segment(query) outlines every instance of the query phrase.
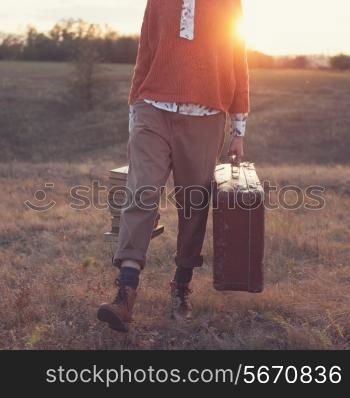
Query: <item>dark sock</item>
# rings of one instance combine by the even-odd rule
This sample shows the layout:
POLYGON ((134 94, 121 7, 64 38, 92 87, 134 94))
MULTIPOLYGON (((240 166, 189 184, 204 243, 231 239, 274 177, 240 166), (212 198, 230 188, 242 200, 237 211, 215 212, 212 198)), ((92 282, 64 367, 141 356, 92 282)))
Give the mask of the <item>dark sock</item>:
POLYGON ((120 271, 118 279, 120 284, 126 286, 132 287, 133 289, 137 289, 139 282, 139 278, 140 272, 141 271, 134 268, 128 267, 122 267, 120 271))
POLYGON ((193 268, 191 268, 177 267, 175 274, 174 279, 177 283, 183 284, 187 284, 188 283, 192 280, 193 272, 193 268))

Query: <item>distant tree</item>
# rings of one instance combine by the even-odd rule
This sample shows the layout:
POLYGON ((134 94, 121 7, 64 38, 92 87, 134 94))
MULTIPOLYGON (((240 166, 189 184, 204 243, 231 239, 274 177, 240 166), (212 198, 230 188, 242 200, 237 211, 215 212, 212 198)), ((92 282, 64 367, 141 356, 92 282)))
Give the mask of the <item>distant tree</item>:
POLYGON ((79 48, 73 63, 73 72, 72 77, 69 83, 72 96, 81 107, 86 110, 90 110, 94 107, 95 99, 99 86, 100 63, 101 59, 95 45, 88 40, 81 41, 79 48))
POLYGON ((257 51, 248 51, 248 61, 249 67, 254 68, 272 68, 275 66, 275 62, 274 57, 265 54, 257 51))
POLYGON ((138 46, 138 41, 139 40, 134 37, 123 36, 118 39, 115 44, 113 54, 113 58, 118 60, 119 63, 132 63, 136 61, 137 50, 138 46))
POLYGON ((350 56, 348 56, 344 54, 341 54, 331 57, 330 62, 330 64, 333 69, 342 70, 349 70, 350 68, 350 56))
POLYGON ((305 56, 296 56, 291 62, 291 67, 293 68, 300 69, 304 69, 308 67, 309 65, 309 61, 307 57, 305 56))
POLYGON ((54 41, 49 37, 43 33, 39 33, 34 26, 29 25, 27 28, 26 35, 25 44, 21 55, 21 59, 28 60, 33 60, 44 61, 55 60, 56 47, 54 41))
POLYGON ((20 59, 21 55, 24 45, 23 37, 13 34, 2 34, 0 45, 0 59, 9 59, 13 60, 20 59))
POLYGON ((310 65, 309 60, 307 56, 298 56, 294 57, 286 56, 287 57, 282 57, 278 58, 276 62, 276 66, 283 68, 304 69, 309 67, 310 65))
POLYGON ((62 20, 55 24, 53 28, 49 32, 49 37, 54 43, 58 59, 65 61, 69 61, 73 59, 77 53, 79 45, 82 41, 86 39, 86 32, 88 29, 88 24, 81 20, 68 19, 66 20, 62 20))

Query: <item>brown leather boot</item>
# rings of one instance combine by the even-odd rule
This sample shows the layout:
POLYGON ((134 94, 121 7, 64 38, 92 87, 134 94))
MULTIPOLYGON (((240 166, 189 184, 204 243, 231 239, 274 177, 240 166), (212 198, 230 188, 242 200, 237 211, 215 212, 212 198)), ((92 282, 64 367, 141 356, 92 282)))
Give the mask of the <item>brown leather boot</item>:
POLYGON ((171 297, 172 305, 171 318, 177 320, 188 320, 192 319, 192 305, 190 301, 189 297, 192 292, 190 288, 190 283, 184 284, 180 284, 175 281, 170 282, 171 290, 171 297))
POLYGON ((135 301, 137 295, 136 290, 128 286, 120 285, 119 283, 117 294, 113 302, 109 304, 105 303, 100 306, 97 313, 97 317, 100 321, 108 323, 110 328, 116 331, 125 332, 129 332, 128 324, 132 319, 132 312, 135 301))

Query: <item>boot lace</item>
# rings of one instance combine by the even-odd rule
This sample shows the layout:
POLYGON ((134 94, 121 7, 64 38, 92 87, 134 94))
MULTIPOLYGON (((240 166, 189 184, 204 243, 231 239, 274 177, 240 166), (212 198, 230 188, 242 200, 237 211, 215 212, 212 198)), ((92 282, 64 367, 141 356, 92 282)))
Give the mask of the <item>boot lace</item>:
POLYGON ((181 304, 188 306, 190 305, 190 296, 192 292, 192 290, 187 286, 189 285, 177 285, 176 288, 175 292, 175 296, 180 300, 181 304))
POLYGON ((115 284, 118 289, 117 293, 113 302, 114 303, 116 304, 123 303, 127 302, 127 293, 125 285, 122 285, 120 282, 119 278, 116 278, 115 283, 115 284))

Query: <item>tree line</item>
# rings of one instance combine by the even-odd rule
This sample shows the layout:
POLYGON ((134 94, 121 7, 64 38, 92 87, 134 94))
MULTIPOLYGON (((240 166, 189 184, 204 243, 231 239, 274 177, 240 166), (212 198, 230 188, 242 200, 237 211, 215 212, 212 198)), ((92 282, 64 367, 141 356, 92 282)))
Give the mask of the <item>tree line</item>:
MULTIPOLYGON (((25 33, 21 35, 0 33, 0 60, 50 61, 60 61, 65 62, 74 60, 81 49, 88 47, 92 48, 100 62, 111 63, 135 63, 139 41, 138 35, 122 35, 117 32, 107 25, 91 24, 79 19, 69 19, 59 21, 46 33, 40 32, 33 26, 28 26, 25 33)), ((345 70, 350 69, 350 56, 341 54, 328 58, 321 64, 307 56, 277 57, 270 56, 257 51, 248 50, 248 61, 251 68, 290 68, 301 69, 319 67, 345 70)))
POLYGON ((65 62, 74 60, 80 48, 88 45, 93 48, 98 55, 101 62, 112 63, 131 63, 135 62, 138 45, 138 37, 134 35, 125 36, 120 34, 112 29, 108 25, 103 26, 96 24, 87 23, 81 20, 68 19, 59 21, 46 33, 40 32, 33 26, 28 26, 24 35, 9 34, 0 34, 0 59, 22 60, 29 61, 60 61, 65 62))

